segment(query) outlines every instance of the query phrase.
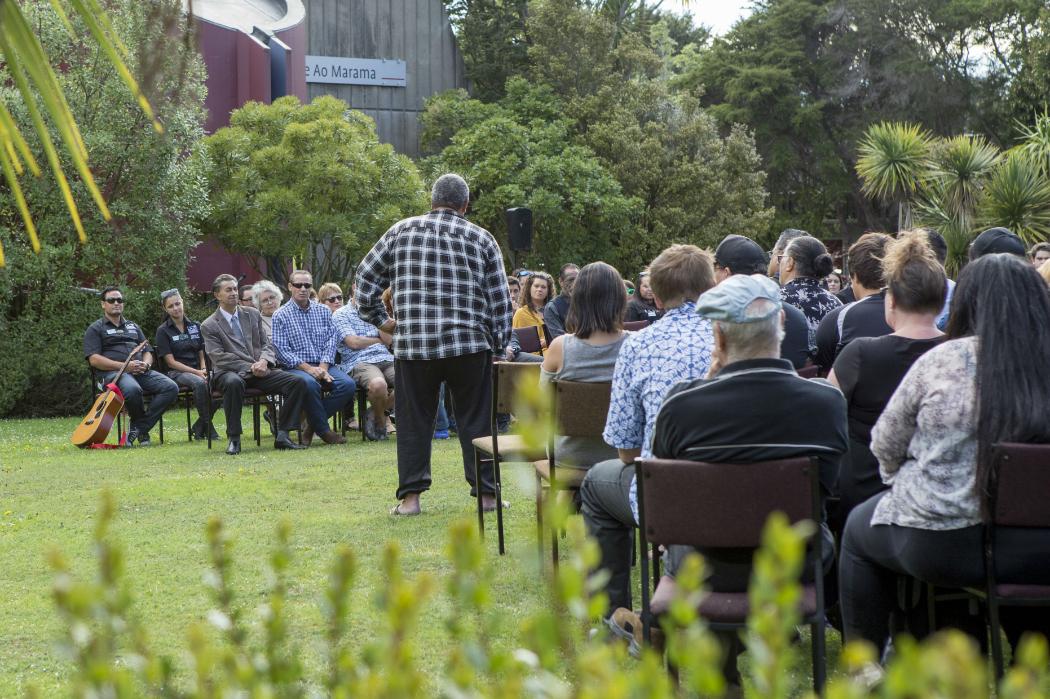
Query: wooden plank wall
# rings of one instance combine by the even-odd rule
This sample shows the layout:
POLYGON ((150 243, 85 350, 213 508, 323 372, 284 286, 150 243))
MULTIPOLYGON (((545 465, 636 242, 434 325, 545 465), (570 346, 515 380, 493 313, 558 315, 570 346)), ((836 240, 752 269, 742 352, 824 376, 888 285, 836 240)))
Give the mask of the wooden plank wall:
POLYGON ((464 65, 441 0, 306 0, 308 54, 321 56, 399 59, 406 61, 407 87, 389 87, 308 83, 309 99, 329 93, 373 118, 381 140, 392 144, 400 152, 413 157, 418 157, 420 132, 418 117, 423 109, 425 99, 434 93, 467 85, 464 65))

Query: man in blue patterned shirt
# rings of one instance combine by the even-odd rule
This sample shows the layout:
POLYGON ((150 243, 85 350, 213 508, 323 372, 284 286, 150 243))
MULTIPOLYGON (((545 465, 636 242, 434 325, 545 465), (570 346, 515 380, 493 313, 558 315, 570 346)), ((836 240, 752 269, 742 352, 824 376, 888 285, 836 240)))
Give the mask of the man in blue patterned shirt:
POLYGON ((495 509, 496 489, 491 462, 483 463, 480 485, 474 482, 474 438, 486 436, 490 430, 492 354, 502 355, 510 340, 511 308, 501 250, 490 233, 464 219, 469 203, 469 189, 461 176, 448 173, 438 178, 432 187, 430 213, 396 222, 376 243, 359 265, 355 298, 361 319, 392 335, 396 370, 395 408, 398 419, 398 504, 391 513, 410 516, 420 512, 419 497, 431 484, 431 437, 434 431, 440 385, 445 382, 452 396, 465 472, 472 494, 482 498, 484 509, 495 509), (386 287, 392 288, 395 318, 389 318, 380 297, 386 287))
POLYGON ((374 441, 387 439, 386 420, 386 411, 390 404, 395 384, 394 358, 389 349, 390 337, 359 317, 357 305, 352 302, 335 311, 332 317, 337 337, 342 345, 340 349, 340 366, 357 384, 366 388, 373 410, 363 417, 362 428, 367 439, 374 441))
POLYGON ((308 390, 304 406, 308 424, 302 431, 301 437, 304 444, 309 445, 315 432, 326 444, 345 444, 345 438, 328 426, 328 419, 343 407, 353 397, 356 387, 352 379, 340 368, 334 365, 338 341, 332 321, 332 312, 320 303, 311 300, 312 274, 304 270, 294 270, 289 277, 290 301, 275 312, 272 318, 272 342, 278 362, 284 368, 307 379, 308 390), (328 392, 322 396, 322 389, 328 392))
POLYGON ((610 599, 610 609, 631 608, 630 580, 632 540, 635 518, 632 505, 634 490, 634 458, 651 458, 653 430, 657 413, 668 391, 677 384, 706 376, 712 360, 713 338, 711 322, 693 312, 699 295, 716 285, 711 255, 692 245, 673 245, 661 253, 650 265, 650 283, 657 305, 666 311, 662 318, 640 332, 631 334, 623 343, 615 366, 609 411, 603 437, 606 443, 618 449, 619 458, 597 464, 589 470, 581 486, 582 511, 590 533, 598 540, 602 553, 602 566, 612 574, 605 588, 610 599))

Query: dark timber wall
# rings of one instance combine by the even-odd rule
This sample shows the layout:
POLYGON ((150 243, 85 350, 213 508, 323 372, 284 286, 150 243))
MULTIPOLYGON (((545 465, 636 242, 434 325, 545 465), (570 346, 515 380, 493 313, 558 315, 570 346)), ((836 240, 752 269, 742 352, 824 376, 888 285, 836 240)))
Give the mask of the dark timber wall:
POLYGON ((413 157, 418 156, 420 130, 418 117, 428 96, 445 90, 467 86, 463 61, 456 44, 449 20, 440 0, 306 0, 308 54, 318 56, 389 59, 400 59, 406 61, 407 87, 391 87, 308 83, 307 88, 309 99, 327 93, 344 100, 353 108, 363 112, 375 120, 380 139, 391 144, 400 152, 413 157))

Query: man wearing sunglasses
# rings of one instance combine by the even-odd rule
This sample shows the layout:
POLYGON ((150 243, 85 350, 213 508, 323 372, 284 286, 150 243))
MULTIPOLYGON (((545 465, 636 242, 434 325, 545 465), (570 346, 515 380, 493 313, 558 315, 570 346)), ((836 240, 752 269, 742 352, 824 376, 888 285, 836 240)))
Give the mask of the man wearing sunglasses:
MULTIPOLYGON (((137 440, 140 446, 150 446, 150 430, 176 398, 179 390, 177 384, 166 376, 152 369, 154 361, 152 350, 148 345, 137 358, 133 358, 118 383, 130 418, 130 426, 125 444, 132 447, 137 440), (143 394, 152 396, 148 412, 144 407, 143 394)), ((119 287, 109 286, 102 290, 102 317, 89 326, 83 340, 84 354, 93 369, 100 373, 103 385, 111 381, 135 347, 146 339, 138 325, 124 318, 124 295, 119 287)))
POLYGON ((353 398, 356 387, 354 382, 334 361, 339 340, 332 321, 332 312, 323 305, 311 299, 313 288, 312 274, 305 270, 293 270, 289 277, 288 289, 291 295, 290 301, 275 312, 272 321, 272 342, 279 364, 291 373, 307 378, 308 389, 304 407, 308 423, 301 432, 302 444, 309 445, 315 433, 327 444, 342 444, 347 440, 328 426, 328 419, 347 404, 353 398))

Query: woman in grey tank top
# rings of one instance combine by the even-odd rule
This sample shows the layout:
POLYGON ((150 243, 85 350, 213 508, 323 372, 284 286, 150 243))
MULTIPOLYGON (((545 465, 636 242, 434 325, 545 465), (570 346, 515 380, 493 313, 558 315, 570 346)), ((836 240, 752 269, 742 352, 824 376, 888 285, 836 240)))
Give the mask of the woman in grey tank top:
MULTIPOLYGON (((569 333, 555 338, 545 354, 541 370, 541 384, 556 380, 588 382, 611 382, 617 357, 626 335, 622 323, 626 302, 625 288, 619 273, 611 266, 602 262, 593 262, 580 270, 572 294, 566 324, 569 333)), ((569 467, 587 469, 597 462, 617 457, 616 449, 605 444, 601 438, 579 438, 557 437, 557 468, 569 467)))

